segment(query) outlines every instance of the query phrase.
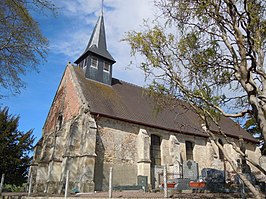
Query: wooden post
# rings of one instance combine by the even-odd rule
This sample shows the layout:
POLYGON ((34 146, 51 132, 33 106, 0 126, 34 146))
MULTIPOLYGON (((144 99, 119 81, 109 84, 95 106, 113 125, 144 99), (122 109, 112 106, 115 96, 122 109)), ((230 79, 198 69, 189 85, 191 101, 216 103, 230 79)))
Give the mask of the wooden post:
POLYGON ((168 193, 167 180, 167 167, 165 164, 164 166, 163 174, 164 178, 164 198, 167 198, 168 197, 168 193))
POLYGON ((4 182, 5 174, 2 174, 0 186, 0 196, 2 194, 2 190, 4 185, 4 182))
POLYGON ((32 175, 30 175, 29 185, 28 192, 28 196, 32 195, 31 194, 32 184, 32 175))
POLYGON ((226 158, 224 158, 224 183, 226 183, 226 158))
POLYGON ((114 168, 110 167, 109 181, 109 198, 112 198, 112 179, 113 169, 114 168))
POLYGON ((67 196, 68 190, 69 176, 70 171, 68 170, 67 169, 66 179, 65 192, 65 199, 67 196))

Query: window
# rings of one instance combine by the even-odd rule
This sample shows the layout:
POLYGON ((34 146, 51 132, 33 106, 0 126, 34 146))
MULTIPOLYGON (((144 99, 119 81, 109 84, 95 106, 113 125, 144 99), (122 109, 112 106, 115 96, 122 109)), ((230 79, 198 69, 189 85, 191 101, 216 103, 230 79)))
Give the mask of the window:
POLYGON ((152 165, 161 165, 161 149, 160 151, 161 140, 159 136, 155 135, 151 135, 151 146, 150 151, 151 161, 152 165))
POLYGON ((62 127, 63 120, 63 116, 61 115, 59 115, 57 121, 57 128, 59 131, 62 127))
POLYGON ((91 59, 91 67, 96 68, 98 68, 98 59, 94 57, 92 58, 91 59))
POLYGON ((110 70, 110 64, 108 62, 104 62, 103 71, 108 72, 109 74, 110 70))
POLYGON ((84 59, 83 62, 83 67, 84 69, 87 65, 87 59, 84 59))
MULTIPOLYGON (((219 151, 219 158, 220 160, 224 160, 224 155, 221 149, 218 147, 219 151)), ((218 140, 218 141, 221 146, 223 147, 223 144, 221 139, 218 140)))
POLYGON ((187 141, 185 142, 186 150, 186 159, 189 160, 193 160, 193 143, 189 141, 187 141))

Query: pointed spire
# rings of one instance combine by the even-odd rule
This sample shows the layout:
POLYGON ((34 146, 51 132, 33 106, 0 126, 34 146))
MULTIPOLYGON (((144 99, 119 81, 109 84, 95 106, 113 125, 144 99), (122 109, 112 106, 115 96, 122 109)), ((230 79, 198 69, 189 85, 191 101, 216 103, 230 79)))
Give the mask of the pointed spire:
POLYGON ((104 25, 104 21, 103 16, 100 16, 98 19, 98 20, 92 34, 86 49, 86 51, 95 46, 99 49, 107 50, 106 42, 106 38, 104 25))
POLYGON ((85 52, 91 48, 95 45, 98 49, 101 49, 107 51, 106 39, 105 30, 104 20, 103 13, 104 0, 102 0, 101 9, 101 13, 97 21, 96 26, 95 26, 92 34, 86 49, 85 52))
POLYGON ((114 63, 115 63, 115 61, 114 59, 108 51, 107 48, 106 40, 105 29, 103 13, 103 0, 102 2, 102 9, 101 14, 99 17, 95 26, 92 34, 85 51, 75 62, 76 63, 80 62, 89 52, 92 52, 105 58, 109 60, 114 63))

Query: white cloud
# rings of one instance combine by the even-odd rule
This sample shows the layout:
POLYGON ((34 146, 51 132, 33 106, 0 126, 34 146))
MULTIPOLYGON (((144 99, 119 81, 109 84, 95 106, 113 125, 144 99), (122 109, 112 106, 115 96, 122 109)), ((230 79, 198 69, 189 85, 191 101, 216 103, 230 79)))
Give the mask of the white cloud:
POLYGON ((70 0, 65 0, 63 1, 57 1, 55 2, 56 6, 64 10, 64 14, 66 15, 75 16, 81 16, 85 15, 89 13, 95 12, 95 10, 99 9, 101 1, 97 0, 74 0, 76 1, 70 0))
MULTIPOLYGON (((105 0, 104 3, 105 8, 104 13, 108 49, 117 62, 114 66, 114 76, 127 81, 138 84, 143 84, 144 75, 136 66, 127 67, 132 59, 130 56, 130 50, 129 45, 125 42, 121 42, 121 40, 125 35, 126 32, 134 30, 140 30, 143 23, 143 19, 152 19, 155 13, 155 9, 153 5, 153 0, 105 0)), ((76 26, 71 31, 63 29, 57 32, 58 36, 51 39, 51 50, 57 53, 61 53, 72 59, 73 62, 84 51, 100 12, 101 8, 101 0, 77 0, 75 1, 69 0, 59 1, 58 0, 57 5, 62 13, 61 17, 71 21, 68 23, 76 26)))
MULTIPOLYGON (((34 134, 39 138, 41 135, 43 125, 61 77, 65 66, 68 61, 74 62, 85 49, 93 28, 100 13, 101 5, 101 0, 52 0, 59 9, 57 18, 39 15, 36 16, 44 34, 50 41, 50 49, 47 63, 41 70, 41 74, 30 74, 24 79, 28 84, 27 89, 30 89, 30 92, 23 91, 23 95, 18 96, 12 99, 2 100, 3 104, 10 107, 13 113, 18 113, 22 116, 20 122, 20 130, 25 131, 31 128, 35 128, 34 134)), ((130 49, 126 42, 119 42, 123 37, 124 33, 130 30, 139 30, 144 18, 152 18, 154 11, 152 4, 152 0, 105 0, 105 8, 104 12, 105 20, 108 49, 115 58, 117 62, 114 66, 114 77, 143 86, 144 75, 135 65, 128 67, 129 63, 134 58, 130 58, 130 49)))
POLYGON ((85 49, 85 48, 90 36, 84 31, 86 30, 77 30, 76 32, 70 31, 65 31, 61 38, 57 38, 52 40, 50 46, 50 50, 55 53, 62 54, 66 55, 67 57, 72 58, 72 61, 76 61, 74 59, 78 58, 78 56, 82 54, 85 49))

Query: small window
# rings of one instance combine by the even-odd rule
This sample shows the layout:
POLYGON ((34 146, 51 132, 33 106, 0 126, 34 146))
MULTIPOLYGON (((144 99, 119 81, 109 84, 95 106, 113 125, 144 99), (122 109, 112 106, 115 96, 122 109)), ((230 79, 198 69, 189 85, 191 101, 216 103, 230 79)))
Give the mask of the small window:
POLYGON ((110 71, 110 64, 108 62, 104 62, 104 66, 103 69, 104 71, 109 73, 110 71))
POLYGON ((96 68, 98 68, 98 59, 94 57, 92 58, 91 59, 91 67, 96 68))
POLYGON ((193 160, 193 143, 189 141, 187 141, 185 142, 186 150, 186 159, 189 160, 193 160))
POLYGON ((61 115, 59 115, 57 121, 57 128, 59 131, 62 127, 63 120, 63 116, 61 115))
MULTIPOLYGON (((223 161, 224 159, 224 155, 221 149, 218 147, 219 151, 219 159, 223 161)), ((223 147, 223 143, 221 139, 218 140, 218 141, 221 146, 223 147)))
POLYGON ((87 59, 84 59, 83 62, 83 67, 84 69, 87 65, 87 59))

